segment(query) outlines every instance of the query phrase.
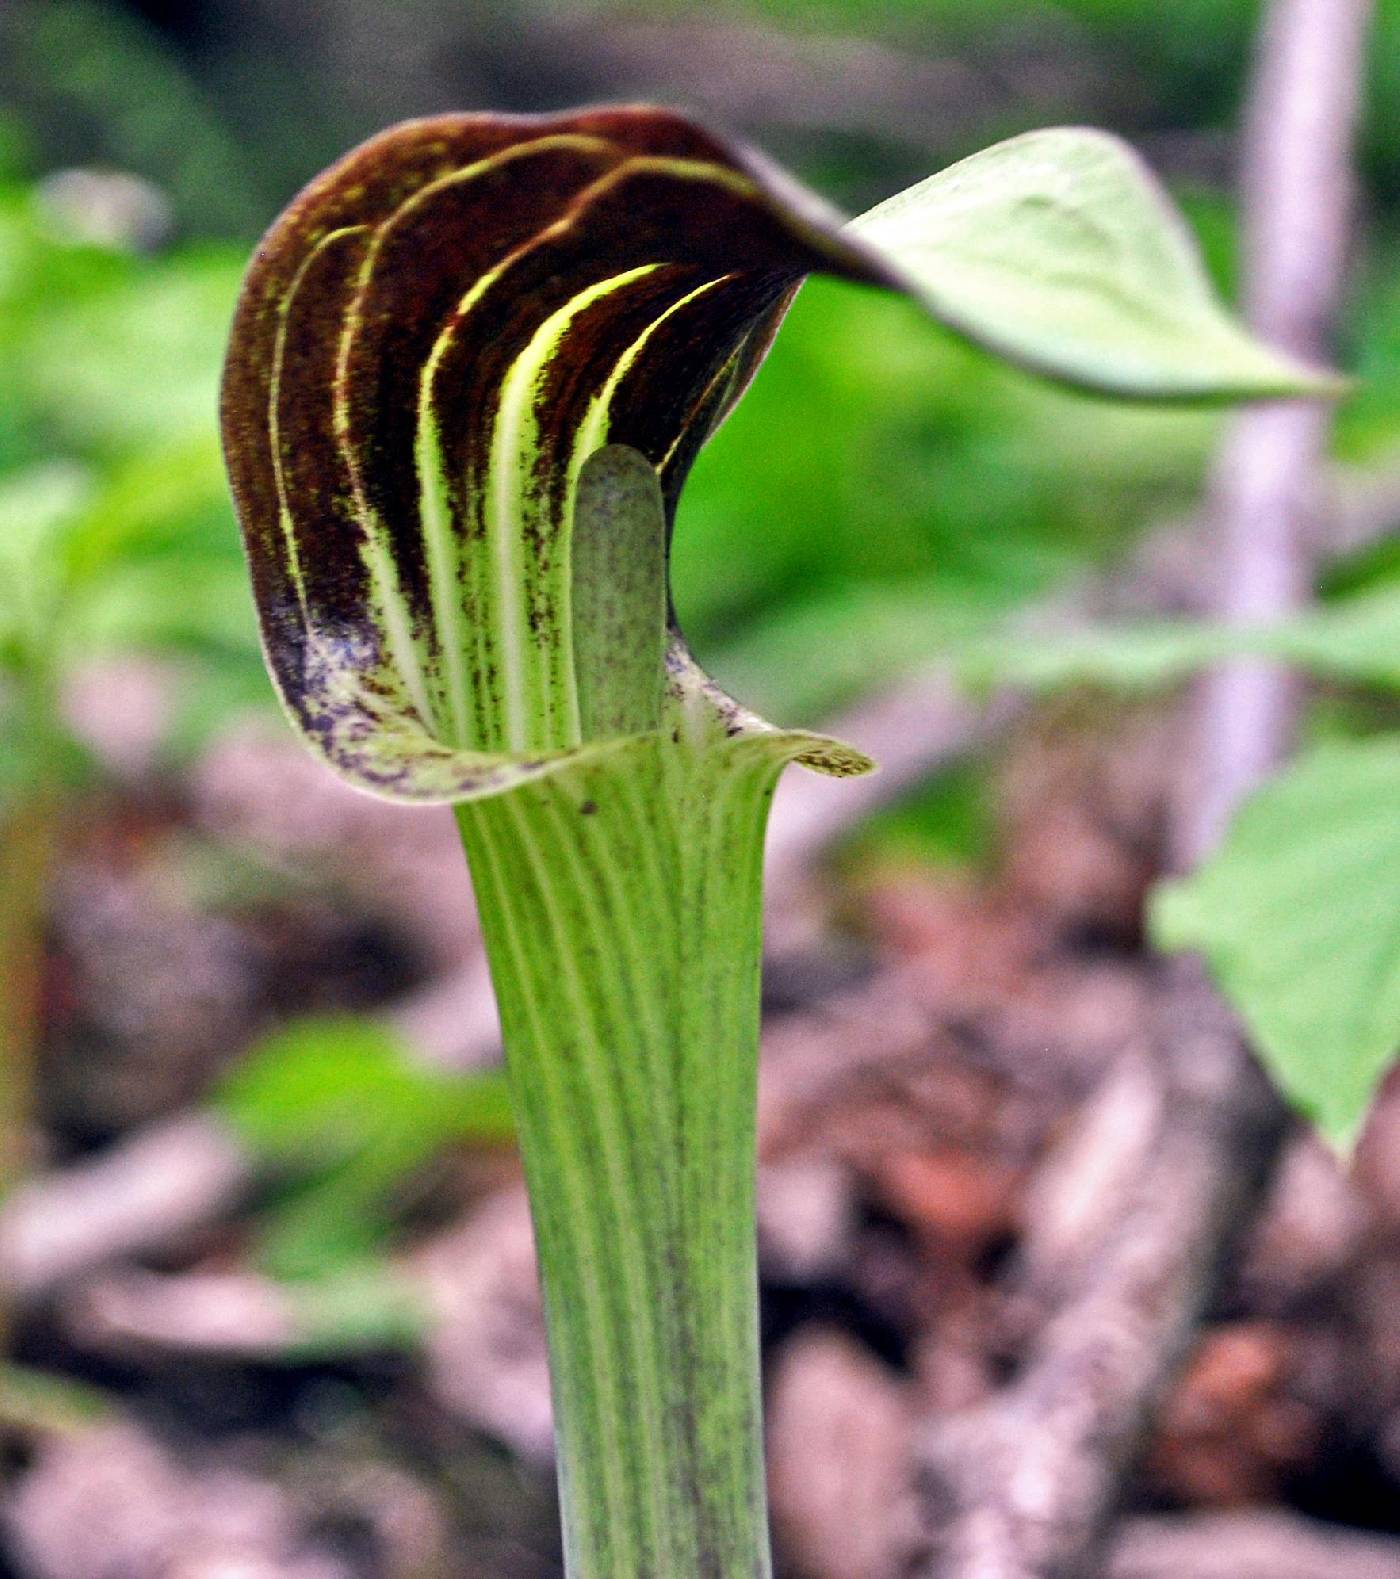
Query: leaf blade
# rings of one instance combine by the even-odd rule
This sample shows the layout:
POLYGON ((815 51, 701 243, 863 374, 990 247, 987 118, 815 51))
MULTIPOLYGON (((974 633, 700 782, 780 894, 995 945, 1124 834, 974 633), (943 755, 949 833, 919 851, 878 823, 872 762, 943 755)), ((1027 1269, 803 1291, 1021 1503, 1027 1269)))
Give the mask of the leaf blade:
POLYGON ((1384 739, 1326 747, 1300 760, 1244 806, 1218 855, 1193 876, 1158 888, 1150 921, 1156 943, 1169 951, 1201 949, 1215 977, 1244 1017, 1263 1059, 1287 1096, 1342 1150, 1353 1144, 1376 1086, 1400 1047, 1400 782, 1400 742, 1384 739))
POLYGON ((1025 134, 973 155, 877 206, 851 223, 847 230, 885 259, 894 277, 938 319, 990 350, 1043 375, 1104 392, 1139 398, 1190 399, 1337 393, 1336 381, 1266 347, 1247 334, 1223 309, 1209 285, 1194 240, 1149 169, 1127 145, 1102 131, 1062 128, 1025 134))

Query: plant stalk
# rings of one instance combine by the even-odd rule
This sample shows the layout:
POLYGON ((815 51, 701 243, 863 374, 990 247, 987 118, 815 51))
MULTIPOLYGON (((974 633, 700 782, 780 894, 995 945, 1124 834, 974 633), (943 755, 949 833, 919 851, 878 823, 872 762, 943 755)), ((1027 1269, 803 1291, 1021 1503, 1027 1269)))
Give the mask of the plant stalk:
POLYGON ((0 814, 0 1199, 26 1175, 32 1126, 35 1051, 38 1038, 43 951, 43 928, 47 880, 53 846, 57 796, 38 788, 17 805, 0 814))
POLYGON ((754 1215, 756 1070, 759 1020, 762 845, 770 798, 782 765, 769 751, 681 728, 634 741, 614 755, 499 797, 458 807, 498 1000, 536 1234, 549 1339, 567 1572, 575 1579, 765 1579, 770 1572, 762 1453, 754 1215))
MULTIPOLYGON (((55 761, 57 753, 52 694, 46 671, 37 664, 21 694, 20 726, 32 754, 32 770, 7 805, 0 805, 0 1203, 27 1177, 31 1166, 36 1114, 37 1059, 40 1036, 48 887, 62 802, 55 761)), ((9 1289, 0 1283, 0 1366, 9 1352, 12 1323, 12 1301, 9 1289)), ((9 1392, 8 1378, 0 1386, 9 1392)))
POLYGON ((27 1175, 32 1141, 48 886, 63 798, 57 684, 49 664, 38 654, 30 655, 15 683, 12 727, 24 750, 24 771, 18 776, 8 799, 0 805, 0 1200, 27 1175))

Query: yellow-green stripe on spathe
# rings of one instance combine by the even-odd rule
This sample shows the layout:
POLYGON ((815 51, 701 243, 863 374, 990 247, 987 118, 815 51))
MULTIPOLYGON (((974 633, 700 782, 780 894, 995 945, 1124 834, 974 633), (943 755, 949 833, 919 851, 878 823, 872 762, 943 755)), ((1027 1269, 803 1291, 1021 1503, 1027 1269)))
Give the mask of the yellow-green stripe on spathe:
MULTIPOLYGON (((572 489, 565 490, 564 514, 547 574, 523 553, 527 520, 542 513, 530 497, 530 480, 540 435, 536 409, 546 371, 554 360, 573 320, 591 305, 655 273, 664 263, 651 263, 629 270, 590 286, 544 320, 502 382, 490 451, 490 481, 484 497, 485 542, 495 577, 494 603, 499 629, 506 745, 515 751, 566 746, 579 739, 579 715, 568 634, 571 628, 570 566, 567 546, 573 506, 572 489), (527 640, 527 610, 548 579, 549 600, 565 639, 548 645, 527 640), (542 728, 543 738, 531 739, 532 728, 542 728)), ((582 464, 575 446, 574 462, 582 464)))
MULTIPOLYGON (((348 656, 327 642, 311 611, 282 458, 282 439, 279 409, 289 324, 301 284, 317 261, 331 248, 368 233, 364 225, 331 230, 307 253, 278 309, 278 321, 269 380, 267 413, 271 465, 278 506, 278 528, 282 539, 287 573, 296 596, 306 650, 306 662, 327 674, 362 661, 363 653, 348 656)), ((369 573, 374 600, 373 619, 390 656, 389 675, 427 728, 431 728, 432 715, 393 560, 382 540, 364 525, 364 510, 356 511, 362 526, 360 553, 369 573)), ((332 418, 338 440, 342 437, 338 399, 332 418)))
POLYGON ((608 442, 611 403, 618 387, 652 337, 671 317, 720 284, 733 277, 728 273, 701 283, 674 302, 640 333, 619 358, 603 387, 591 402, 574 451, 569 478, 571 493, 576 485, 583 462, 593 453, 608 442))
POLYGON ((282 437, 279 410, 281 387, 291 309, 306 275, 324 252, 351 237, 364 235, 367 227, 355 226, 332 231, 320 239, 301 262, 286 294, 277 305, 278 322, 273 344, 272 364, 268 384, 267 413, 270 462, 278 505, 278 523, 283 541, 288 575, 296 594, 302 627, 309 644, 317 641, 306 593, 305 580, 295 535, 294 518, 290 506, 282 457, 282 437))

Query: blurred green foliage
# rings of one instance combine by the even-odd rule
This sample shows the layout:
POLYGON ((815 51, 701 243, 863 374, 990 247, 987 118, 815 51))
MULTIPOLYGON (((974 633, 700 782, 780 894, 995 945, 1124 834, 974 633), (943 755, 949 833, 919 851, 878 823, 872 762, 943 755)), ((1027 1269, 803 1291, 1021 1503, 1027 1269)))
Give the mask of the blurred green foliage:
POLYGON ((391 1239, 404 1183, 450 1143, 511 1141, 513 1130, 503 1072, 495 1070, 473 1075, 436 1070, 415 1059, 399 1038, 383 1025, 363 1018, 331 1017, 297 1021, 275 1031, 249 1051, 212 1097, 213 1108, 229 1123, 265 1170, 283 1182, 260 1216, 259 1259, 270 1274, 287 1280, 312 1279, 378 1260, 391 1239))
POLYGON ((243 260, 241 248, 195 248, 157 259, 78 238, 36 190, 14 182, 0 189, 0 444, 0 676, 9 675, 11 706, 0 705, 0 741, 12 763, 35 724, 19 707, 27 679, 42 670, 60 683, 72 665, 97 655, 134 650, 179 651, 197 662, 200 680, 250 688, 258 674, 256 637, 212 419, 220 348, 243 260))
POLYGON ((1240 1011, 1262 1056, 1292 1101, 1341 1149, 1353 1145, 1376 1088, 1400 1043, 1400 737, 1394 733, 1366 742, 1334 743, 1298 759, 1243 809, 1218 856, 1196 875, 1158 890, 1153 917, 1156 940, 1167 949, 1203 949, 1219 981, 1240 1011))
POLYGON ((1244 653, 1280 659, 1323 679, 1400 693, 1400 581, 1385 582, 1274 625, 1230 629, 1208 622, 1161 621, 1134 627, 1102 626, 1029 637, 1001 632, 990 638, 972 640, 953 656, 964 682, 977 688, 1003 683, 1044 692, 1083 684, 1128 692, 1147 691, 1175 684, 1208 665, 1244 653))
POLYGON ((44 165, 97 162, 138 173, 158 182, 184 214, 199 215, 199 229, 226 234, 248 233, 264 219, 247 152, 178 50, 129 9, 95 0, 45 0, 38 5, 20 1, 0 31, 6 57, 0 80, 27 123, 44 128, 44 165))

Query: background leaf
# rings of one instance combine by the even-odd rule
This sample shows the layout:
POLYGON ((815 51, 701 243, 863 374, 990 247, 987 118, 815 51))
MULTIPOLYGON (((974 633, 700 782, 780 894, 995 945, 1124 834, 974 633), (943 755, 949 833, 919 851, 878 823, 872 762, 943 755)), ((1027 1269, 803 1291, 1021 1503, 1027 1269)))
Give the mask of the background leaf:
POLYGON ((1238 655, 1260 654, 1293 664, 1320 678, 1390 691, 1400 689, 1400 583, 1384 584, 1275 625, 1246 628, 1204 623, 1169 622, 1030 633, 1012 632, 990 636, 980 633, 951 650, 963 681, 978 687, 1002 682, 1042 692, 1086 683, 1133 693, 1176 684, 1207 665, 1238 655))
POLYGON ((1243 1016, 1261 1055, 1284 1092, 1340 1148, 1353 1144, 1378 1082, 1400 1047, 1400 740, 1331 745, 1306 757, 1257 794, 1242 810, 1219 854, 1192 877, 1159 888, 1152 914, 1154 937, 1163 948, 1203 950, 1218 983, 1243 1016))
POLYGON ((288 1279, 315 1277, 374 1260, 391 1239, 396 1191, 410 1175, 452 1140, 506 1141, 514 1132, 503 1075, 497 1070, 467 1075, 433 1069, 414 1059, 393 1031, 376 1022, 351 1016, 295 1021, 253 1048, 214 1096, 213 1105, 266 1166, 284 1174, 289 1182, 263 1216, 260 1259, 269 1272, 288 1279))

